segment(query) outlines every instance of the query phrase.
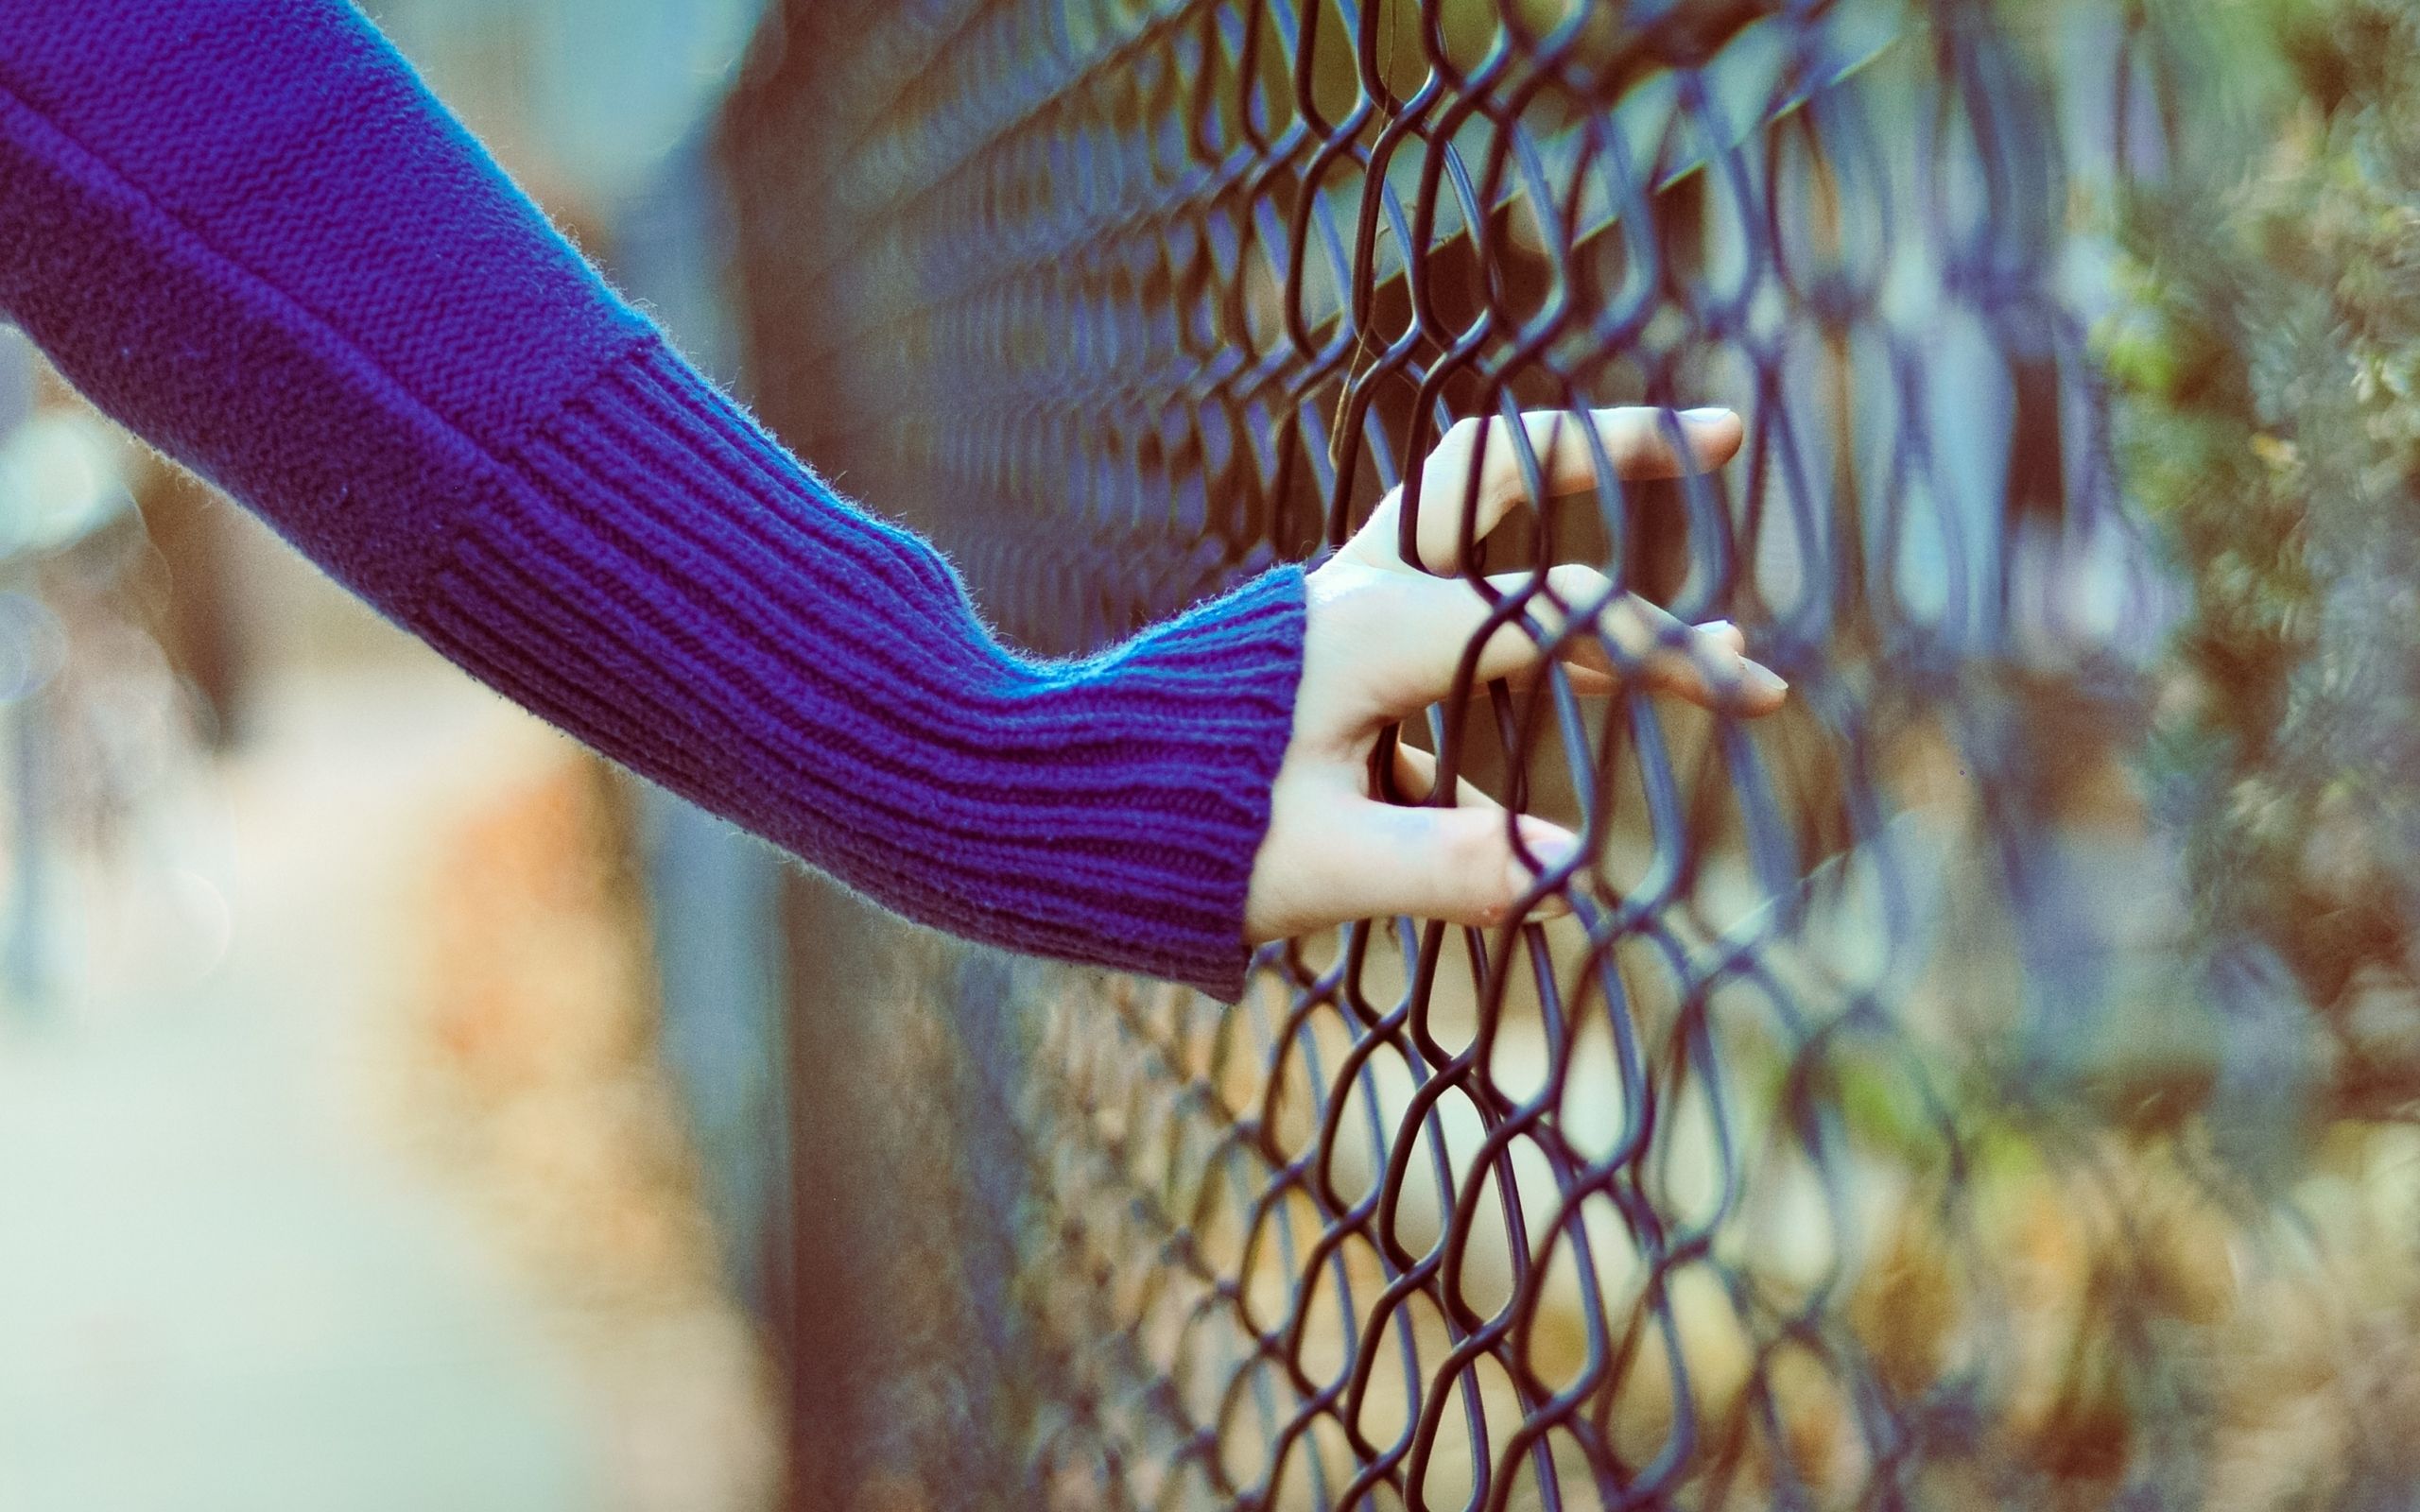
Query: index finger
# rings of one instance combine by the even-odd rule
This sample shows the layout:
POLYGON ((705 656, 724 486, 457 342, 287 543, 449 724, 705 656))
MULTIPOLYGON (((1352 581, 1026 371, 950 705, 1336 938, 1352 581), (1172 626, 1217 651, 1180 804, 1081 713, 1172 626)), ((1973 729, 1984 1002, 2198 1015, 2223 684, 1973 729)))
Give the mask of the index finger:
MULTIPOLYGON (((1496 417, 1458 420, 1422 463, 1417 514, 1417 565, 1431 573, 1453 575, 1463 570, 1462 541, 1481 540, 1525 495, 1524 453, 1532 460, 1546 497, 1582 492, 1595 486, 1599 452, 1623 480, 1667 478, 1718 468, 1737 450, 1744 433, 1738 415, 1725 407, 1695 409, 1674 414, 1654 406, 1621 406, 1582 411, 1545 410, 1525 412, 1517 428, 1496 417)), ((1400 550, 1403 488, 1392 490, 1344 549, 1344 554, 1379 565, 1406 565, 1400 550)))

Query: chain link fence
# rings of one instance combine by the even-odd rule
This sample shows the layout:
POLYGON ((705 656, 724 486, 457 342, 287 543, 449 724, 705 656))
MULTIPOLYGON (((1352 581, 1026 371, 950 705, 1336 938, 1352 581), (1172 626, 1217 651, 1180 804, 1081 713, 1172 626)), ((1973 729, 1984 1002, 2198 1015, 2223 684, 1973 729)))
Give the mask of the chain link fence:
MULTIPOLYGON (((2121 493, 2093 333, 2116 306, 2121 201, 2171 171, 2197 43, 2117 0, 889 0, 799 2, 774 20, 723 123, 757 404, 843 490, 935 535, 1011 638, 1052 653, 1095 647, 1260 567, 1339 544, 1456 419, 1630 403, 1737 407, 1750 440, 1718 474, 1536 498, 1469 563, 1472 578, 1585 560, 1692 622, 1726 616, 1794 688, 1786 712, 1751 727, 1643 692, 1582 699, 1564 678, 1468 688, 1399 736, 1512 804, 1585 835, 1566 918, 1480 932, 1396 919, 1266 948, 1240 1007, 1160 986, 961 952, 815 888, 796 902, 791 1351, 804 1501, 876 1507, 2404 1507, 2420 1484, 2377 1445, 2420 1426, 2402 1325, 2420 1315, 2394 1132, 2315 1156, 2308 1057, 2250 968, 2197 965, 2186 889, 2132 765, 2178 593, 2121 493)), ((1602 632, 1582 603, 1557 644, 1602 632)))

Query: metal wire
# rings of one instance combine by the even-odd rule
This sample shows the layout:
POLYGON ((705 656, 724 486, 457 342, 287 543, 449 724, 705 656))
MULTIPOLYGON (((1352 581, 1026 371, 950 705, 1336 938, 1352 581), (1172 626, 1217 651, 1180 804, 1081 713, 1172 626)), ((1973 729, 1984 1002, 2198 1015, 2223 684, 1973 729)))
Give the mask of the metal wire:
MULTIPOLYGON (((819 1297, 866 1314, 848 1369, 887 1382, 879 1411, 814 1433, 864 1440, 852 1494, 921 1505, 1441 1507, 2185 1504, 2206 1470, 2139 1275, 2147 1241, 2142 1171, 2074 1123, 2075 1088, 2152 1085, 2083 1050, 2126 1037, 2127 943, 2167 929, 2139 854, 2096 805, 2164 606, 2116 490, 2086 333, 2111 298, 2099 213, 2170 150, 2170 92, 2156 36, 2124 5, 1898 0, 941 0, 798 5, 778 19, 725 123, 759 404, 846 490, 935 534, 1012 636, 1048 652, 1096 646, 1265 564, 1339 544, 1455 419, 1628 403, 1738 407, 1751 439, 1719 475, 1549 498, 1532 496, 1468 576, 1587 560, 1691 621, 1729 616, 1793 686, 1790 710, 1753 728, 1642 693, 1582 700, 1564 679, 1473 688, 1400 734, 1511 804, 1580 829, 1589 859, 1558 885, 1572 918, 1480 933, 1396 919, 1267 949, 1240 1008, 1124 979, 1018 968, 901 971, 851 1054, 819 1087, 858 1165, 819 1187, 873 1254, 819 1297), (2130 1245, 2041 1260, 2071 1211, 2130 1245)), ((1601 634, 1591 604, 1551 644, 1601 634)))

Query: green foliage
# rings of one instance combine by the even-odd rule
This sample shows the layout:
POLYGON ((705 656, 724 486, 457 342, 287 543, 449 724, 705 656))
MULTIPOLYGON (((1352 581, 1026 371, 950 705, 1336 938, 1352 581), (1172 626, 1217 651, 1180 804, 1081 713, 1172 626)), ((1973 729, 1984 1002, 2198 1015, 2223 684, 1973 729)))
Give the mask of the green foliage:
MULTIPOLYGON (((2162 700, 2152 762, 2164 808, 2184 834, 2201 927, 2214 954, 2261 946, 2282 959, 2311 1004, 2333 1018, 2383 981, 2409 991, 2420 896, 2420 12, 2404 0, 2273 0, 2254 13, 2286 86, 2257 152, 2225 151, 2230 133, 2186 139, 2167 181, 2134 194, 2125 212, 2129 312, 2112 323, 2103 351, 2119 397, 2120 437, 2131 487, 2161 525, 2193 593, 2176 646, 2179 674, 2162 700)), ((2207 24, 2211 9, 2196 6, 2180 23, 2207 24)))

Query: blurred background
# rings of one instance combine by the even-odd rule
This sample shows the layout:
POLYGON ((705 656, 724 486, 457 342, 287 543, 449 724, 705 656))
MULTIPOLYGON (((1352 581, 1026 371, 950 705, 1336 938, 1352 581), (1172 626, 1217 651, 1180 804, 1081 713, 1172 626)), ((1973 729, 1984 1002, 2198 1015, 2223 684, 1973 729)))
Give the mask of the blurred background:
POLYGON ((1354 526, 1444 421, 1512 405, 1729 403, 1747 414, 1750 447, 1706 482, 1533 504, 1486 565, 1591 558, 1691 618, 1729 615, 1796 689, 1789 712, 1751 730, 1650 699, 1486 689, 1401 734, 1591 837, 1571 919, 1479 935, 1390 919, 1264 948, 1243 1005, 960 946, 891 919, 589 756, 374 618, 234 509, 98 420, 0 333, 0 1511, 506 1508, 1909 1506, 2391 1512, 2420 1490, 2420 21, 2401 0, 376 0, 371 13, 586 251, 828 476, 942 540, 1007 635, 1046 651, 1082 650, 1354 526))
MULTIPOLYGON (((14 1512, 491 1508, 735 1512, 777 1506, 783 1479, 774 1378, 758 1324, 767 1281, 756 1214, 781 1151, 769 1132, 772 862, 619 779, 354 602, 260 525, 89 412, 10 331, 0 335, 0 1506, 14 1512), (667 1021, 673 995, 713 1010, 667 1021), (689 922, 660 939, 655 910, 689 922)), ((548 208, 711 368, 731 371, 710 239, 717 211, 690 165, 755 21, 745 0, 396 0, 375 18, 548 208)))

